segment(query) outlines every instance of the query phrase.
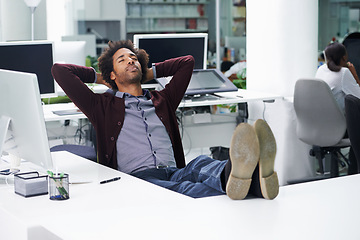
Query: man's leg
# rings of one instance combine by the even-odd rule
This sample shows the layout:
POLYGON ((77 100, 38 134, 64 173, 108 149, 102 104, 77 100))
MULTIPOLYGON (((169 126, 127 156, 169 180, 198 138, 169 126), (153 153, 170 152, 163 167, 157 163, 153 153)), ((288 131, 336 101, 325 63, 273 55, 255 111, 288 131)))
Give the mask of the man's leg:
POLYGON ((215 160, 205 155, 201 155, 196 158, 187 164, 184 168, 176 170, 170 177, 168 181, 182 183, 178 185, 178 191, 183 193, 186 186, 187 195, 190 195, 194 197, 205 197, 226 194, 222 187, 220 177, 221 174, 227 161, 223 161, 215 160))
POLYGON ((171 168, 157 169, 150 169, 134 173, 132 175, 147 181, 185 195, 196 198, 213 196, 225 194, 225 192, 221 186, 220 175, 227 161, 222 161, 214 160, 207 156, 202 155, 196 158, 189 163, 184 168, 180 169, 169 167, 171 168))

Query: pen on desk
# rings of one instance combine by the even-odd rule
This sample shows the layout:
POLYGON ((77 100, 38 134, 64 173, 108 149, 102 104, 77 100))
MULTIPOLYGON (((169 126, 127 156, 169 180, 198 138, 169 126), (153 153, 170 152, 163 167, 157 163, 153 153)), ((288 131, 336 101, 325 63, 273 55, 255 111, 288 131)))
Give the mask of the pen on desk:
POLYGON ((99 183, 102 184, 107 183, 119 180, 122 178, 120 177, 116 177, 114 178, 102 181, 99 183))

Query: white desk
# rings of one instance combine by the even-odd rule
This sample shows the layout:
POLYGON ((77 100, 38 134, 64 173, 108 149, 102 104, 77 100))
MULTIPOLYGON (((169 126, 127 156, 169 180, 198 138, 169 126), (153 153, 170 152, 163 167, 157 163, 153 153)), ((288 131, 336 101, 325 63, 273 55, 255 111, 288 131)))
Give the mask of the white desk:
MULTIPOLYGON (((187 151, 199 148, 202 149, 211 147, 212 146, 228 146, 233 132, 236 126, 236 115, 228 116, 221 114, 216 116, 212 115, 210 121, 204 124, 193 124, 191 118, 184 121, 184 130, 183 145, 186 153, 187 151), (227 119, 224 122, 223 119, 227 119)), ((230 92, 216 93, 223 98, 215 100, 191 101, 182 101, 178 108, 189 107, 207 106, 216 105, 259 101, 272 101, 282 99, 282 97, 278 95, 240 89, 235 92, 230 92)), ((54 114, 53 111, 75 109, 75 105, 72 103, 66 103, 64 104, 52 104, 43 106, 44 116, 46 122, 66 120, 68 119, 75 120, 86 118, 84 114, 63 115, 61 116, 54 114)), ((101 92, 98 89, 96 92, 101 92)))
MULTIPOLYGON (((192 123, 192 118, 184 119, 184 132, 183 143, 184 148, 186 153, 195 149, 199 149, 205 154, 209 154, 209 147, 214 146, 228 146, 233 132, 236 126, 236 115, 227 116, 226 114, 221 114, 216 116, 212 114, 210 122, 202 124, 196 124, 192 123)), ((209 106, 214 105, 239 103, 259 101, 272 101, 282 99, 282 97, 278 95, 253 91, 238 89, 238 92, 229 92, 217 93, 217 95, 223 97, 216 100, 190 101, 182 101, 179 106, 180 108, 187 107, 209 106)), ((63 103, 59 104, 52 104, 43 106, 44 117, 46 122, 58 121, 70 119, 71 120, 77 120, 86 118, 87 117, 83 114, 62 115, 62 116, 54 114, 53 111, 73 109, 77 107, 72 103, 63 103)), ((96 89, 92 89, 97 93, 105 92, 107 88, 102 85, 97 85, 96 89)), ((187 161, 192 159, 192 157, 188 157, 187 161)))
POLYGON ((91 180, 91 183, 70 185, 70 199, 63 201, 51 201, 47 195, 29 198, 24 198, 14 193, 13 186, 0 183, 0 225, 1 239, 37 239, 151 239, 291 239, 359 239, 358 222, 360 210, 360 191, 358 187, 360 175, 356 175, 321 181, 281 187, 279 195, 275 200, 255 199, 247 199, 240 201, 232 201, 226 195, 199 199, 193 199, 135 178, 65 152, 53 153, 59 168, 73 175, 91 180), (121 180, 106 184, 98 184, 102 180, 110 178, 121 175, 121 180))
MULTIPOLYGON (((236 92, 230 92, 218 93, 216 94, 222 97, 222 98, 215 100, 193 101, 182 101, 178 107, 188 107, 207 106, 223 104, 229 104, 246 102, 257 101, 270 101, 278 99, 282 99, 282 97, 278 95, 258 92, 251 91, 240 89, 236 92)), ((53 111, 74 109, 77 107, 72 103, 60 103, 62 104, 57 104, 43 105, 43 109, 44 113, 45 121, 54 121, 70 119, 77 119, 86 118, 85 114, 81 114, 62 115, 62 116, 54 114, 53 111)))
POLYGON ((182 101, 179 106, 180 107, 188 107, 207 106, 223 104, 227 104, 240 103, 256 101, 272 101, 278 99, 282 99, 283 97, 282 96, 269 93, 265 93, 253 91, 246 90, 242 89, 238 89, 238 91, 236 92, 227 92, 217 93, 215 94, 219 96, 222 98, 215 100, 193 101, 182 101))
POLYGON ((82 113, 67 115, 58 115, 52 112, 55 112, 53 111, 69 110, 73 110, 77 108, 74 103, 70 102, 72 103, 65 103, 53 104, 43 105, 43 109, 44 117, 46 122, 55 121, 66 120, 70 119, 74 120, 83 119, 87 117, 82 113))

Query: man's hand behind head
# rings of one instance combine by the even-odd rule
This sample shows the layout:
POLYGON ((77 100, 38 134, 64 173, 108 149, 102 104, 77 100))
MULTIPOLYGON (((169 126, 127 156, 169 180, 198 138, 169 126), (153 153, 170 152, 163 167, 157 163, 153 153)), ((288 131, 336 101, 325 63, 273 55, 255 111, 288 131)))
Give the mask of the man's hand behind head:
POLYGON ((111 89, 112 89, 112 88, 110 84, 104 80, 101 74, 102 73, 97 73, 97 78, 96 83, 98 84, 102 84, 106 86, 111 89))

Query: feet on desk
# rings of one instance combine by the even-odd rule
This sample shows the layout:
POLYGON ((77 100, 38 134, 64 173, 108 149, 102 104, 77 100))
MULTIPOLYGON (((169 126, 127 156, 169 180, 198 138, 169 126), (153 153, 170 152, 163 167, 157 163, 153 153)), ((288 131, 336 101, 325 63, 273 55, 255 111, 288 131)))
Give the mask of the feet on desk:
POLYGON ((259 142, 260 149, 259 168, 259 177, 261 192, 264 198, 269 199, 274 199, 278 195, 279 189, 278 177, 276 172, 274 170, 274 164, 276 153, 276 142, 273 134, 270 128, 266 122, 262 119, 258 119, 255 123, 254 126, 259 142))
POLYGON ((229 177, 227 182, 226 189, 226 193, 231 199, 238 200, 245 198, 247 195, 251 184, 252 178, 253 173, 258 163, 260 154, 259 142, 254 129, 252 126, 246 123, 240 123, 236 128, 231 139, 230 150, 231 169, 229 177))
POLYGON ((273 199, 278 195, 279 187, 277 175, 274 171, 274 163, 276 152, 276 143, 272 131, 265 121, 259 119, 255 122, 254 127, 246 123, 242 123, 237 126, 232 137, 230 147, 230 153, 231 169, 226 188, 226 193, 231 199, 238 200, 243 199, 247 196, 252 181, 253 173, 255 177, 259 175, 259 179, 255 179, 256 187, 260 189, 262 196, 267 199, 273 199), (254 174, 255 169, 258 173, 254 174))

